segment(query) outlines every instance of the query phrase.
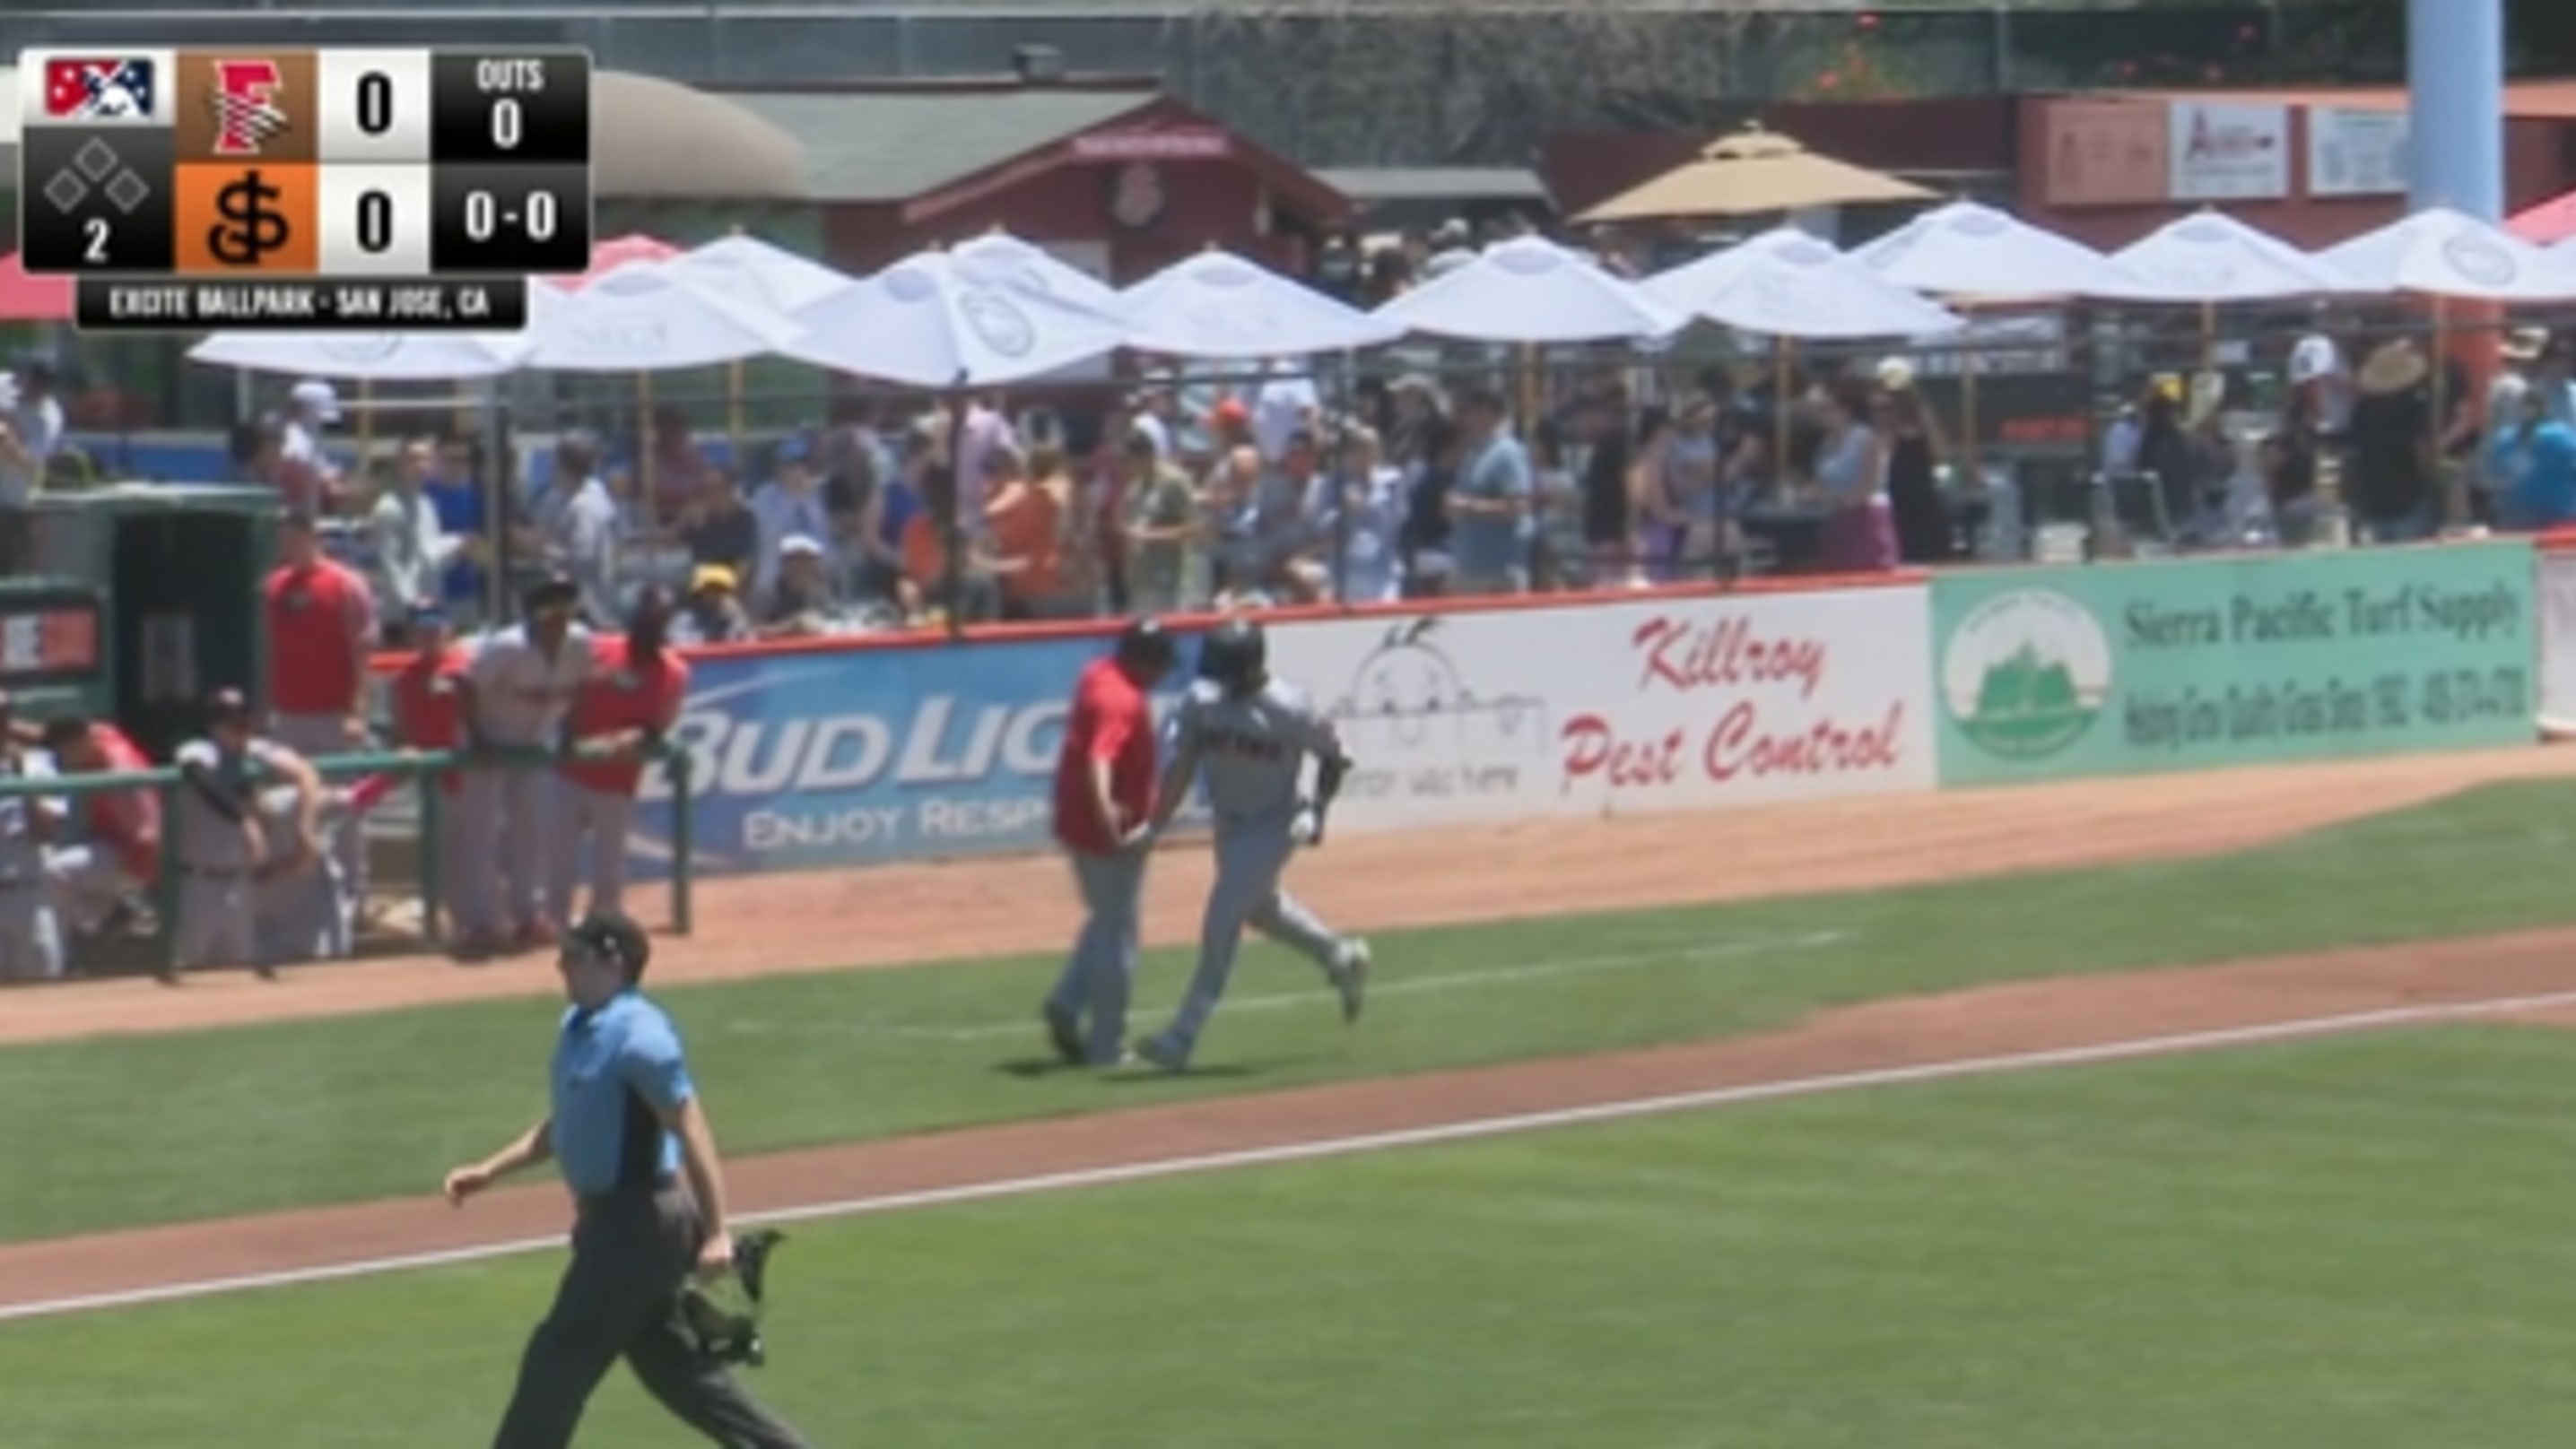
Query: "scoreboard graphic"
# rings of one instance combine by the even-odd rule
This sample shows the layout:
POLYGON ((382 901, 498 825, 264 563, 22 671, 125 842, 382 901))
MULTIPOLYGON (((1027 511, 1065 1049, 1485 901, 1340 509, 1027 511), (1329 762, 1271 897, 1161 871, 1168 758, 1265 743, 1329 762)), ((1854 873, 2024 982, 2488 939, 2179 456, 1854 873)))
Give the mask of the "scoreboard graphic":
POLYGON ((27 51, 21 60, 20 253, 29 273, 78 277, 78 324, 85 330, 516 330, 524 324, 528 278, 585 271, 593 242, 591 56, 580 49, 457 52, 425 49, 27 51))

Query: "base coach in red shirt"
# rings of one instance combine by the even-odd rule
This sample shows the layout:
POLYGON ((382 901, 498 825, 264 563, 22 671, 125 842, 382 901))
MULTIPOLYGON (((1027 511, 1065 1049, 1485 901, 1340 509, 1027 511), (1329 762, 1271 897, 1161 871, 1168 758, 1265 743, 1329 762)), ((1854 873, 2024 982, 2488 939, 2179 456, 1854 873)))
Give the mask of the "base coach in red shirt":
MULTIPOLYGON (((312 760, 367 748, 369 657, 377 631, 377 605, 365 578, 323 554, 313 517, 292 512, 281 522, 278 537, 282 561, 264 582, 264 617, 269 638, 268 701, 272 714, 269 732, 278 742, 312 760)), ((352 935, 368 899, 369 867, 363 817, 356 811, 341 811, 331 840, 346 897, 340 904, 345 927, 352 935)))
POLYGON ((1149 848, 1144 825, 1153 817, 1159 753, 1149 693, 1175 666, 1176 645, 1160 623, 1149 618, 1130 623, 1110 656, 1085 667, 1073 698, 1053 783, 1053 833, 1068 855, 1087 916, 1064 971, 1041 1012, 1054 1048, 1071 1065, 1116 1066, 1124 1045, 1125 1021, 1139 948, 1139 907, 1149 848))

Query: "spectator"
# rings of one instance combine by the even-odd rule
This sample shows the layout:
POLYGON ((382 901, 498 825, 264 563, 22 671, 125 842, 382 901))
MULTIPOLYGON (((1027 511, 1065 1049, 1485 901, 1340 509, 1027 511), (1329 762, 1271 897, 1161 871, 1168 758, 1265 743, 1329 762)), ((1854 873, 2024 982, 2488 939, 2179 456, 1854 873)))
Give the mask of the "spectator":
POLYGON ((1887 447, 1887 487, 1900 558, 1907 564, 1930 565, 1950 561, 1956 554, 1956 536, 1948 502, 1939 485, 1938 470, 1946 460, 1947 440, 1934 411, 1926 406, 1916 388, 1914 366, 1903 358, 1888 358, 1879 365, 1876 417, 1887 447))
POLYGON ((30 573, 39 567, 31 503, 44 487, 48 468, 63 445, 65 418, 55 392, 55 377, 50 364, 39 357, 21 362, 12 387, 0 378, 0 574, 30 573))
MULTIPOLYGON (((103 934, 129 924, 141 924, 149 914, 143 898, 158 885, 163 834, 161 796, 149 786, 129 790, 92 792, 79 797, 78 814, 66 842, 48 854, 47 869, 60 920, 77 936, 103 934)), ((75 713, 57 716, 39 728, 16 721, 15 730, 23 741, 32 732, 63 774, 139 773, 153 769, 152 760, 117 727, 75 713)))
POLYGON ((1823 414, 1825 433, 1814 472, 1828 509, 1823 532, 1821 562, 1828 571, 1863 572, 1893 569, 1897 561, 1894 525, 1886 494, 1887 445, 1870 425, 1870 388, 1858 379, 1843 377, 1826 392, 1823 414))
MULTIPOLYGON (((813 467, 810 448, 802 437, 782 438, 772 453, 772 480, 754 493, 750 507, 757 522, 760 550, 752 591, 755 601, 768 600, 779 586, 784 543, 791 538, 803 538, 817 543, 833 536, 832 523, 813 467)), ((771 611, 762 603, 764 617, 771 611)))
POLYGON ((2287 368, 2291 388, 2308 394, 2311 415, 2321 436, 2340 438, 2349 431, 2358 399, 2355 382, 2334 339, 2322 331, 2302 337, 2294 346, 2287 368))
POLYGON ((317 514, 336 512, 342 502, 343 479, 320 443, 324 430, 342 417, 334 387, 326 381, 304 380, 294 385, 283 421, 281 456, 290 490, 289 507, 301 506, 317 514))
POLYGON ((1230 447, 1220 466, 1209 474, 1197 500, 1207 576, 1199 595, 1213 600, 1221 607, 1239 607, 1264 603, 1267 580, 1259 517, 1261 461, 1257 448, 1247 443, 1230 447))
POLYGON ((493 537, 486 515, 486 496, 475 445, 467 439, 449 439, 439 447, 437 470, 424 482, 422 491, 435 513, 441 532, 454 545, 435 594, 460 623, 481 617, 487 579, 494 564, 493 537))
POLYGON ((1035 601, 1035 611, 1040 618, 1089 618, 1100 612, 1104 595, 1098 501, 1075 476, 1067 450, 1043 446, 1033 451, 1030 458, 1031 483, 1056 515, 1054 542, 1057 556, 1057 586, 1051 599, 1042 597, 1035 601))
MULTIPOLYGON (((1031 466, 1015 452, 1007 449, 988 453, 985 512, 992 542, 993 569, 1001 596, 1000 615, 1007 621, 1066 616, 1060 597, 1062 506, 1058 498, 1040 489, 1030 476, 1031 466)), ((1060 454, 1048 449, 1050 471, 1061 472, 1060 454)))
POLYGON ((1528 564, 1534 532, 1530 509, 1534 494, 1533 470, 1525 447, 1510 433, 1504 402, 1497 393, 1482 389, 1469 393, 1461 409, 1461 461, 1457 486, 1451 490, 1447 505, 1454 518, 1452 537, 1456 574, 1452 591, 1466 595, 1525 593, 1529 585, 1528 564))
POLYGON ((2360 371, 2350 425, 2353 465, 2349 498, 2365 542, 2391 544, 2430 538, 2438 526, 2437 474, 2438 458, 2434 436, 2430 362, 2414 341, 2398 338, 2371 352, 2360 371))
POLYGON ((923 473, 924 505, 909 521, 901 552, 910 596, 906 611, 918 615, 933 611, 942 619, 960 623, 987 623, 999 615, 999 590, 981 546, 959 517, 962 502, 948 469, 932 467, 923 473), (952 527, 966 551, 952 570, 950 540, 952 527))
POLYGON ((2512 531, 2535 532, 2576 523, 2576 429, 2550 416, 2548 399, 2535 389, 2524 394, 2520 418, 2499 421, 2491 451, 2498 456, 2497 474, 2506 480, 2496 499, 2498 524, 2512 531))
POLYGON ((2316 417, 2317 393, 2308 389, 2294 389, 2288 393, 2280 421, 2263 443, 2263 468, 2275 533, 2283 547, 2305 547, 2312 539, 2320 505, 2316 495, 2318 466, 2326 442, 2316 417))
POLYGON ((807 534, 791 534, 780 542, 776 554, 775 582, 760 613, 761 637, 793 637, 829 634, 835 615, 825 551, 819 539, 807 534))
POLYGON ((1533 439, 1532 457, 1537 543, 1533 586, 1555 590, 1581 587, 1589 578, 1581 488, 1570 462, 1564 426, 1551 418, 1540 423, 1533 439))
POLYGON ((1389 394, 1393 409, 1391 456, 1405 479, 1405 525, 1401 553, 1407 588, 1422 596, 1437 596, 1447 591, 1453 567, 1448 499, 1459 465, 1461 446, 1457 429, 1436 386, 1426 377, 1411 375, 1397 380, 1389 394))
POLYGON ((875 425, 875 404, 868 399, 847 399, 835 404, 833 427, 827 432, 821 454, 822 494, 830 528, 830 553, 836 563, 836 592, 846 599, 894 598, 901 570, 894 548, 883 540, 883 517, 888 483, 901 467, 875 425))
MULTIPOLYGON (((457 552, 457 544, 445 535, 435 505, 425 493, 436 466, 435 444, 421 436, 403 443, 394 480, 372 507, 370 521, 376 572, 375 597, 398 602, 436 599, 442 591, 444 574, 457 552)), ((385 621, 385 643, 399 648, 407 644, 407 618, 385 621)))
POLYGON ((1250 409, 1253 439, 1265 464, 1278 465, 1296 436, 1303 433, 1310 443, 1323 418, 1320 394, 1304 364, 1292 359, 1274 359, 1265 366, 1260 383, 1253 393, 1250 409))
POLYGON ((1623 391, 1614 387, 1590 399, 1579 414, 1586 449, 1580 479, 1583 538, 1590 560, 1590 573, 1595 582, 1628 576, 1637 556, 1633 535, 1636 513, 1630 475, 1636 452, 1623 391))
MULTIPOLYGON (((463 691, 470 660, 452 641, 447 615, 435 602, 416 602, 408 612, 407 635, 415 652, 389 682, 396 744, 406 752, 432 754, 460 750, 465 744, 463 691)), ((428 908, 444 911, 451 935, 464 929, 460 885, 471 864, 459 848, 464 834, 454 827, 463 776, 453 769, 420 781, 421 787, 438 795, 448 827, 441 836, 441 897, 428 908)))
POLYGON ((1320 480, 1320 455, 1314 432, 1302 426, 1290 434, 1276 458, 1260 475, 1253 506, 1262 589, 1273 598, 1285 602, 1311 603, 1330 597, 1330 569, 1326 561, 1326 540, 1316 527, 1318 516, 1329 503, 1320 480))
POLYGON ((554 476, 539 517, 545 573, 570 580, 576 591, 578 611, 589 621, 602 622, 619 618, 619 505, 600 473, 600 446, 596 435, 578 429, 563 436, 555 451, 554 476))
POLYGON ((1172 375, 1165 371, 1150 371, 1144 375, 1143 385, 1131 396, 1128 434, 1141 433, 1150 439, 1158 459, 1168 460, 1177 457, 1178 432, 1180 428, 1179 403, 1172 375))
MULTIPOLYGON (((294 513, 280 527, 281 564, 269 576, 262 592, 269 645, 267 692, 271 731, 278 743, 306 758, 348 753, 368 743, 368 660, 377 632, 377 605, 363 577, 323 554, 312 517, 294 513)), ((362 823, 353 812, 342 812, 331 844, 348 901, 366 902, 369 874, 362 823)))
MULTIPOLYGON (((64 957, 59 921, 50 889, 48 845, 60 837, 68 818, 68 803, 59 796, 18 795, 0 797, 0 979, 52 979, 63 975, 64 957)), ((9 696, 0 691, 0 779, 37 779, 55 776, 58 768, 51 756, 32 750, 17 723, 9 696)))
POLYGON ((718 567, 729 571, 735 578, 754 573, 761 547, 759 519, 745 503, 730 469, 710 465, 698 496, 681 515, 681 536, 694 568, 718 567))
MULTIPOLYGON (((2546 416, 2552 422, 2576 426, 2576 376, 2570 376, 2576 368, 2576 344, 2565 338, 2551 338, 2544 330, 2541 334, 2542 347, 2530 379, 2531 386, 2541 397, 2546 416)), ((2513 414, 2504 414, 2500 426, 2513 421, 2513 414)))
POLYGON ((671 642, 687 645, 732 643, 754 637, 754 630, 738 594, 738 574, 722 564, 697 565, 692 574, 689 592, 672 622, 671 642))
POLYGON ((639 500, 640 512, 657 525, 672 526, 700 496, 710 465, 694 439, 685 412, 676 406, 662 405, 653 410, 648 451, 649 496, 639 500))
POLYGON ((949 474, 951 481, 979 491, 974 496, 962 498, 967 518, 979 518, 983 499, 980 491, 987 481, 985 458, 998 449, 1018 450, 1021 444, 1015 429, 1003 411, 1004 400, 999 393, 976 394, 965 401, 962 414, 956 418, 955 469, 949 474))
POLYGON ((1389 602, 1401 596, 1401 572, 1397 549, 1403 499, 1400 473, 1382 460, 1380 440, 1374 431, 1355 426, 1345 432, 1340 460, 1332 479, 1333 491, 1318 514, 1318 530, 1334 557, 1332 596, 1353 604, 1389 602))
POLYGON ((1197 602, 1191 590, 1199 532, 1196 497, 1186 476, 1165 461, 1150 433, 1140 429, 1129 434, 1123 457, 1123 514, 1124 562, 1129 611, 1140 616, 1173 612, 1197 602))

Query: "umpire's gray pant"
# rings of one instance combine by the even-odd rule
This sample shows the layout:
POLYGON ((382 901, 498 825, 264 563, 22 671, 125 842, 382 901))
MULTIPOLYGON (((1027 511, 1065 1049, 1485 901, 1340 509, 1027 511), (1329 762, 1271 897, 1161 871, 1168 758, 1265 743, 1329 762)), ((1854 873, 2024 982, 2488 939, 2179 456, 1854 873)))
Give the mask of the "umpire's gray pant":
POLYGON ((750 1397, 725 1367, 698 1358, 685 1328, 678 1296, 693 1269, 703 1230, 686 1193, 667 1183, 658 1189, 639 1188, 584 1201, 572 1237, 572 1256, 551 1309, 527 1344, 513 1397, 494 1441, 494 1449, 567 1449, 589 1398, 614 1361, 622 1356, 644 1386, 667 1410, 724 1449, 803 1449, 804 1440, 750 1397))

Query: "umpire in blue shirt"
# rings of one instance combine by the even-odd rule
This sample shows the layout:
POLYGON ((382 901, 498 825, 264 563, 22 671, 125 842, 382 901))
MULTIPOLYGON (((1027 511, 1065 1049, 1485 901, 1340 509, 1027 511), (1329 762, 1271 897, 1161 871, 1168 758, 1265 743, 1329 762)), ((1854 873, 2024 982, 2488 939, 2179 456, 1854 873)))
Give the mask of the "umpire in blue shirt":
POLYGON ((554 1160, 577 1202, 571 1259, 551 1309, 527 1344, 515 1391, 494 1443, 496 1449, 566 1449, 595 1387, 621 1355, 650 1393, 668 1410, 725 1449, 804 1449, 801 1437, 752 1400, 723 1365, 700 1355, 679 1304, 691 1276, 732 1272, 733 1254, 720 1160, 674 1024, 638 987, 650 954, 647 936, 623 914, 595 911, 562 939, 559 967, 570 1004, 552 1057, 550 1114, 491 1157, 448 1173, 443 1188, 451 1203, 461 1203, 513 1172, 554 1160))

